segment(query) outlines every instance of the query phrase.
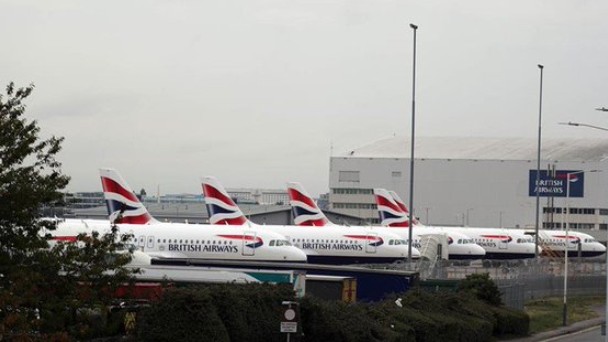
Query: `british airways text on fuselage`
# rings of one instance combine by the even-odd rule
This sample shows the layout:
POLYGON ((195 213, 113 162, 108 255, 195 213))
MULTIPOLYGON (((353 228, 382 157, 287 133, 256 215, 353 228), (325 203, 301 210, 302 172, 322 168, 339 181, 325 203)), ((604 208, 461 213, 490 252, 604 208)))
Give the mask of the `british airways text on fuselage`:
POLYGON ((304 242, 306 243, 302 243, 302 249, 323 250, 350 250, 359 251, 363 250, 363 246, 359 244, 355 244, 325 243, 308 243, 304 242))
POLYGON ((168 244, 168 251, 193 252, 200 252, 223 253, 238 253, 238 249, 237 246, 229 245, 208 245, 184 244, 168 244))

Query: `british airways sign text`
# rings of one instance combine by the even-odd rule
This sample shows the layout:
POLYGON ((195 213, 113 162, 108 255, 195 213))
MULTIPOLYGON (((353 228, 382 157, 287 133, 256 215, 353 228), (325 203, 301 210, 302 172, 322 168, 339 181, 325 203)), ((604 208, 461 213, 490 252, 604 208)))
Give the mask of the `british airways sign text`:
POLYGON ((584 197, 584 173, 578 171, 566 170, 558 170, 553 173, 546 170, 541 170, 539 179, 537 183, 537 170, 529 170, 529 196, 536 196, 537 192, 542 197, 566 197, 568 192, 570 197, 584 197))

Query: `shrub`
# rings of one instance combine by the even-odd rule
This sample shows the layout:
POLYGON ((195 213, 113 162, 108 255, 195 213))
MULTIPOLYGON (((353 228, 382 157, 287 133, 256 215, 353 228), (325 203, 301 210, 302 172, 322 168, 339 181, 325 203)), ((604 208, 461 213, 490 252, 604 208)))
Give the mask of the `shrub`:
POLYGON ((529 331, 530 321, 529 315, 525 312, 503 307, 493 307, 492 310, 496 318, 497 323, 494 330, 494 336, 513 335, 528 335, 529 331))
POLYGON ((479 274, 472 274, 466 277, 459 285, 459 290, 473 293, 478 298, 492 305, 497 306, 502 305, 501 294, 498 288, 492 279, 490 278, 488 273, 481 273, 479 274))

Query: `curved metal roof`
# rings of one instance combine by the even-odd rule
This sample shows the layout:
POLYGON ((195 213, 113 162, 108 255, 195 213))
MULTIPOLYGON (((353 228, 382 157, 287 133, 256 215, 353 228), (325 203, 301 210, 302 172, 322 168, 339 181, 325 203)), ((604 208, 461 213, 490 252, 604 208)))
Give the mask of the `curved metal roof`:
MULTIPOLYGON (((415 140, 415 159, 459 159, 504 160, 536 160, 537 152, 537 140, 529 138, 491 138, 469 137, 420 137, 415 140)), ((541 160, 576 161, 600 161, 608 158, 608 139, 543 139, 541 146, 541 160)), ((403 158, 408 159, 410 155, 410 138, 396 136, 379 140, 333 157, 363 158, 403 158)))

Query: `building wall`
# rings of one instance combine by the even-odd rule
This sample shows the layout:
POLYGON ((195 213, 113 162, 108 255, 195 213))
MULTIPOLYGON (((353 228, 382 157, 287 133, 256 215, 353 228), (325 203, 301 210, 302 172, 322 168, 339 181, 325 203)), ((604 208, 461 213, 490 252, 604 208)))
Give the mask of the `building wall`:
MULTIPOLYGON (((458 225, 498 227, 534 227, 536 196, 529 196, 529 171, 536 169, 536 160, 477 160, 417 159, 415 163, 414 184, 414 213, 423 223, 437 225, 458 225)), ((396 191, 407 204, 409 203, 409 159, 389 158, 365 158, 331 157, 330 162, 330 210, 372 220, 378 217, 376 208, 367 209, 367 204, 373 203, 373 195, 368 193, 371 189, 378 187, 396 191)), ((557 170, 585 170, 598 169, 604 172, 585 173, 584 198, 570 198, 569 205, 574 212, 578 208, 593 208, 592 214, 570 214, 570 223, 585 223, 604 228, 607 221, 606 210, 598 210, 608 208, 608 164, 603 162, 552 162, 557 170)), ((547 222, 561 223, 566 214, 543 214, 543 207, 548 207, 549 198, 540 197, 542 221, 547 222)), ((554 198, 554 206, 566 206, 566 198, 554 198)), ((549 162, 541 162, 541 168, 547 168, 549 162)))

